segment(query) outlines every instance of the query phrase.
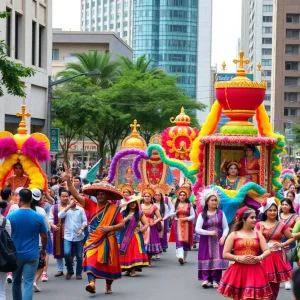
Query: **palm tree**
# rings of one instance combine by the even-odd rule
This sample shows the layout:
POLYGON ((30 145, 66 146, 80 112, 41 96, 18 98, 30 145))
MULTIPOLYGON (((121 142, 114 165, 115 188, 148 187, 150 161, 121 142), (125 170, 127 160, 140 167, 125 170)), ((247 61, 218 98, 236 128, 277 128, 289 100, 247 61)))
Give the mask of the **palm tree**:
POLYGON ((101 75, 93 77, 94 83, 105 89, 111 87, 117 79, 121 74, 121 67, 119 62, 113 61, 110 60, 112 54, 108 53, 101 54, 96 50, 88 53, 77 53, 72 55, 78 59, 78 62, 73 62, 67 63, 65 70, 58 73, 58 76, 63 77, 89 72, 96 70, 100 71, 101 75))
POLYGON ((151 62, 155 61, 153 59, 147 60, 146 55, 143 55, 137 59, 134 63, 130 58, 122 56, 120 56, 120 59, 123 70, 136 70, 142 72, 140 73, 145 73, 147 72, 154 76, 158 77, 163 74, 167 74, 163 68, 159 67, 150 67, 151 62))

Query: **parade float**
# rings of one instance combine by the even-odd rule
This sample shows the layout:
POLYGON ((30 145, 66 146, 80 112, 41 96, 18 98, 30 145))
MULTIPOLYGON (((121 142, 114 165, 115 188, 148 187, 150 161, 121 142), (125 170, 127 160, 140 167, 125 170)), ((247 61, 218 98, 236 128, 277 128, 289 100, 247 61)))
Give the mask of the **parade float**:
POLYGON ((16 113, 16 116, 21 117, 21 120, 16 134, 6 131, 0 132, 0 159, 2 163, 0 166, 0 191, 4 186, 9 186, 14 191, 17 187, 38 188, 44 190, 48 190, 48 183, 47 178, 39 164, 39 163, 49 161, 51 160, 50 151, 50 143, 47 137, 41 133, 34 133, 29 136, 25 118, 31 116, 30 112, 26 112, 26 108, 23 104, 20 112, 16 113), (21 170, 20 176, 14 174, 17 165, 19 165, 21 170))
MULTIPOLYGON (((140 154, 144 153, 147 148, 147 143, 140 135, 137 129, 141 125, 135 120, 130 126, 133 129, 129 136, 124 139, 121 144, 120 149, 115 156, 110 167, 112 171, 109 175, 110 181, 114 180, 114 183, 117 188, 122 188, 123 185, 128 184, 132 186, 137 192, 141 192, 145 187, 160 188, 164 193, 168 193, 169 190, 168 177, 170 171, 169 166, 162 161, 158 152, 154 150, 147 157, 140 154)), ((161 135, 155 135, 150 138, 149 145, 161 145, 161 135)))
MULTIPOLYGON (((193 191, 196 197, 199 208, 202 189, 208 186, 217 190, 221 199, 220 204, 227 217, 229 223, 233 221, 237 209, 244 204, 257 209, 263 203, 266 195, 274 195, 278 202, 282 198, 280 176, 282 170, 279 155, 283 150, 285 145, 283 136, 273 132, 271 124, 263 103, 265 97, 267 85, 266 81, 256 82, 247 78, 244 65, 250 63, 249 59, 244 59, 244 53, 241 49, 239 58, 232 61, 239 66, 235 77, 229 81, 215 82, 216 100, 212 106, 206 120, 202 126, 200 132, 189 127, 189 119, 182 110, 181 114, 176 119, 176 128, 168 128, 163 132, 161 145, 149 145, 146 150, 136 150, 134 154, 133 169, 135 176, 141 180, 141 171, 138 165, 139 160, 149 160, 154 150, 163 163, 171 167, 178 168, 193 185, 193 191), (216 133, 219 121, 223 112, 230 120, 216 133), (233 166, 240 172, 231 177, 235 180, 230 182, 229 168, 233 166), (249 162, 246 156, 248 148, 257 154, 249 162), (256 120, 257 126, 252 123, 254 116, 256 120), (190 159, 190 166, 185 162, 190 159)), ((114 180, 115 167, 120 158, 126 156, 126 152, 122 149, 113 159, 109 176, 110 181, 114 180)), ((258 70, 262 69, 259 63, 258 70)))

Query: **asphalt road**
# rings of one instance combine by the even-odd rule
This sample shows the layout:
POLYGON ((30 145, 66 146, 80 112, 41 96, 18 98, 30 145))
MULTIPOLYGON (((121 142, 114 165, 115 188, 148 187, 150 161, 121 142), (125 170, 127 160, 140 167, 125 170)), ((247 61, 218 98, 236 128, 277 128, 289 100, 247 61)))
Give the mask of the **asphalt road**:
MULTIPOLYGON (((139 273, 137 278, 124 277, 120 280, 113 283, 113 295, 104 295, 104 280, 97 280, 97 292, 93 295, 86 292, 85 287, 87 280, 85 274, 83 280, 78 281, 73 278, 67 282, 64 277, 55 278, 56 268, 54 259, 51 259, 49 271, 48 270, 49 280, 47 283, 39 283, 42 292, 34 294, 34 299, 51 300, 75 300, 90 299, 129 300, 139 299, 142 300, 163 300, 163 299, 182 300, 193 299, 210 300, 227 299, 219 295, 213 288, 205 290, 201 288, 201 283, 197 279, 197 250, 190 252, 188 258, 188 263, 183 266, 179 266, 175 254, 175 247, 171 243, 171 247, 167 253, 164 253, 159 261, 153 261, 152 267, 144 269, 143 273, 139 273)), ((278 300, 292 300, 292 292, 284 290, 281 286, 278 300)), ((11 285, 7 285, 7 299, 11 300, 11 285)))

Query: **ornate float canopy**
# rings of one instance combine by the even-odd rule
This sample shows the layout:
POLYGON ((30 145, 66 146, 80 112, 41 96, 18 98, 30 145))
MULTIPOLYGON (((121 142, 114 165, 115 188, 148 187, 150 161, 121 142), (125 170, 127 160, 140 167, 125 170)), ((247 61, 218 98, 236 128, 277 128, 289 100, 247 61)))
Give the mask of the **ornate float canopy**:
POLYGON ((192 128, 189 126, 190 122, 190 116, 186 115, 183 106, 181 112, 175 119, 173 118, 170 119, 170 122, 176 124, 176 126, 170 127, 164 130, 162 134, 162 146, 165 150, 168 157, 177 159, 182 160, 189 160, 189 156, 192 148, 192 144, 197 135, 199 130, 195 128, 192 128))
POLYGON ((3 187, 14 166, 18 162, 20 162, 26 175, 28 176, 30 181, 29 188, 47 189, 47 179, 37 161, 42 162, 51 160, 50 153, 50 143, 47 137, 41 133, 34 133, 30 135, 28 134, 28 130, 26 126, 25 117, 30 117, 31 115, 26 109, 25 105, 22 105, 21 112, 16 113, 16 116, 21 117, 21 120, 17 132, 14 136, 11 132, 5 131, 0 132, 0 159, 5 160, 0 167, 0 189, 3 187))
POLYGON ((136 149, 140 149, 144 150, 147 148, 147 144, 146 141, 142 138, 137 130, 138 127, 140 127, 140 124, 137 123, 137 120, 134 120, 133 124, 129 125, 132 129, 132 131, 130 135, 124 139, 121 145, 121 150, 134 148, 136 149))

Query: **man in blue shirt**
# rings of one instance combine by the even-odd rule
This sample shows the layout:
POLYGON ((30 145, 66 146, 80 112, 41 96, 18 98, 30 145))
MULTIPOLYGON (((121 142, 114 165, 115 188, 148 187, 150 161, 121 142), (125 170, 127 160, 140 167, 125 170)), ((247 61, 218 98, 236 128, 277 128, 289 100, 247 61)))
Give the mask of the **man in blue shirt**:
POLYGON ((32 197, 32 192, 27 189, 22 189, 19 194, 20 200, 20 204, 19 202, 20 209, 8 214, 7 218, 8 218, 11 224, 12 232, 11 236, 17 250, 18 268, 13 274, 13 280, 12 291, 14 300, 32 300, 33 295, 33 291, 32 287, 39 262, 39 259, 44 259, 46 252, 45 250, 47 245, 47 229, 43 217, 30 208, 32 197), (42 246, 39 250, 39 235, 41 239, 42 246), (23 298, 22 295, 22 275, 23 277, 23 298))

